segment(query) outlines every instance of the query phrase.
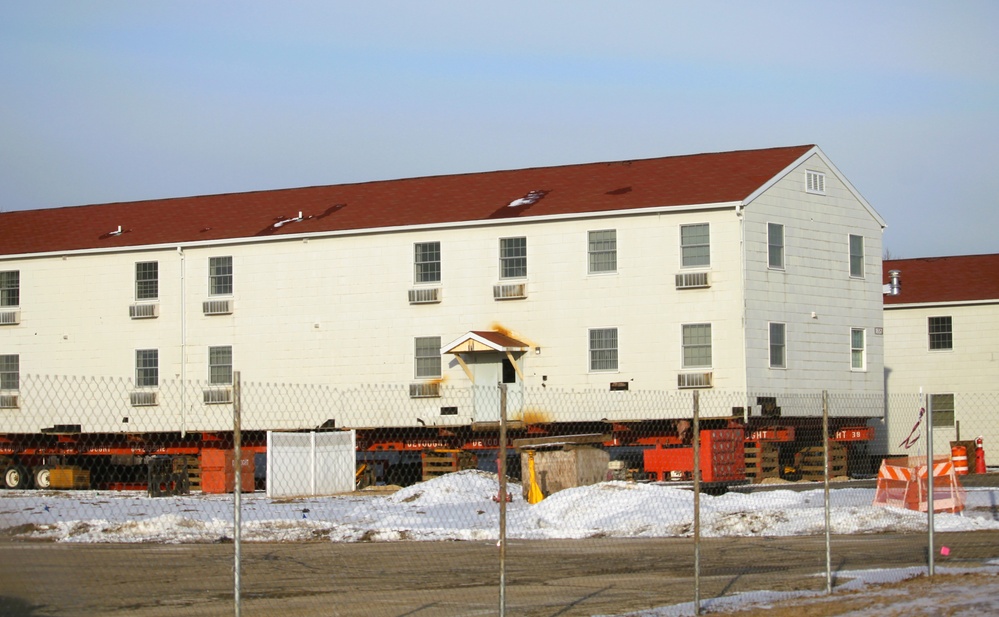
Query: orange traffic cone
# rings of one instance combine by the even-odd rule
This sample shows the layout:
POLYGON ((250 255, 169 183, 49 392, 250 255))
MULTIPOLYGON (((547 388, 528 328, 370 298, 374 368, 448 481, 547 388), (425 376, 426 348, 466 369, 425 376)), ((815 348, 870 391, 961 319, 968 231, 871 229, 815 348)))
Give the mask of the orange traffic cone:
POLYGON ((951 448, 951 458, 956 475, 968 475, 968 467, 967 448, 964 446, 956 445, 951 448))
POLYGON ((540 502, 544 499, 544 495, 537 482, 535 463, 535 450, 528 450, 529 474, 528 479, 529 483, 529 487, 527 500, 529 504, 535 504, 540 502))
POLYGON ((975 474, 982 474, 986 473, 985 455, 983 447, 983 437, 979 436, 976 440, 976 459, 975 474))

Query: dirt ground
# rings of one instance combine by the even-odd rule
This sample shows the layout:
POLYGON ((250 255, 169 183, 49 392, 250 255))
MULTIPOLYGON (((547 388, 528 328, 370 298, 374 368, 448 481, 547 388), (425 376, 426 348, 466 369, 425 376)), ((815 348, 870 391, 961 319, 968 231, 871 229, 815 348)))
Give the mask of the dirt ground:
POLYGON ((717 613, 735 617, 843 617, 859 613, 884 617, 943 617, 961 615, 994 615, 996 593, 999 588, 999 577, 993 574, 938 574, 933 577, 920 576, 896 583, 865 586, 863 590, 805 599, 794 599, 747 609, 717 613))
MULTIPOLYGON (((242 546, 242 616, 469 616, 498 614, 499 550, 493 542, 408 542, 339 544, 318 542, 293 544, 247 543, 242 546)), ((28 542, 0 539, 0 617, 46 617, 108 615, 144 617, 197 617, 233 614, 233 545, 107 545, 28 542)), ((601 539, 509 543, 505 573, 507 614, 530 617, 564 617, 622 613, 694 600, 694 545, 691 539, 601 539)), ((824 589, 824 537, 798 538, 731 538, 704 540, 700 551, 702 600, 743 591, 824 589)), ((925 564, 924 535, 871 535, 833 538, 833 572, 880 567, 895 568, 925 564)), ((950 556, 937 565, 973 567, 999 556, 999 531, 936 535, 950 550, 950 556)), ((836 612, 804 612, 799 608, 793 617, 840 615, 836 612)))

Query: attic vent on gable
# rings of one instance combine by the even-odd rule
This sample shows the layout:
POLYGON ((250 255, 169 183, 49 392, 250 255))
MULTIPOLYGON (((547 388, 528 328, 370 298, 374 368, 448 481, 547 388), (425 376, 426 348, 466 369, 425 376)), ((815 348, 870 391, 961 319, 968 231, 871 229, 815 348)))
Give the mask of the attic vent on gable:
POLYGON ((523 197, 514 200, 509 203, 507 207, 519 207, 532 205, 544 197, 549 191, 545 190, 533 190, 523 197))
POLYGON ((814 171, 806 171, 806 193, 825 194, 825 173, 814 171))

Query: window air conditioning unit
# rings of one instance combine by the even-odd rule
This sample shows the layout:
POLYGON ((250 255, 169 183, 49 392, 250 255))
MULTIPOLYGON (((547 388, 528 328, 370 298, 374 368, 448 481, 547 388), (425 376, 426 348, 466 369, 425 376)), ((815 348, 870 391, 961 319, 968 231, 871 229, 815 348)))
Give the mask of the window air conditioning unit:
POLYGON ((498 284, 493 286, 493 295, 495 300, 521 299, 527 297, 526 283, 517 283, 513 284, 498 284))
POLYGON ((224 299, 222 300, 207 300, 203 302, 203 313, 206 315, 220 315, 231 314, 233 311, 232 299, 224 299))
POLYGON ((209 388, 203 390, 203 402, 206 404, 228 404, 233 402, 233 393, 231 388, 225 387, 227 388, 209 388))
POLYGON ((703 373, 682 373, 678 374, 678 388, 684 389, 691 388, 712 388, 712 372, 705 372, 703 373))
POLYGON ((16 394, 2 394, 0 397, 0 408, 5 409, 15 409, 19 407, 19 396, 16 394))
POLYGON ((154 318, 158 317, 158 303, 148 304, 132 304, 129 308, 129 314, 131 319, 141 319, 154 318))
POLYGON ((8 310, 4 311, 0 311, 0 325, 15 325, 19 324, 20 320, 20 312, 16 310, 8 310))
POLYGON ((418 288, 410 289, 408 292, 409 303, 414 304, 437 303, 441 302, 441 288, 437 287, 430 287, 426 288, 418 288))
POLYGON ((411 383, 409 389, 411 398, 433 398, 440 397, 440 383, 436 382, 431 382, 427 383, 411 383))
POLYGON ((153 391, 135 391, 130 393, 130 401, 132 406, 153 406, 157 405, 157 392, 153 391))
POLYGON ((706 288, 710 286, 709 279, 709 272, 693 272, 679 273, 675 275, 676 289, 706 288))

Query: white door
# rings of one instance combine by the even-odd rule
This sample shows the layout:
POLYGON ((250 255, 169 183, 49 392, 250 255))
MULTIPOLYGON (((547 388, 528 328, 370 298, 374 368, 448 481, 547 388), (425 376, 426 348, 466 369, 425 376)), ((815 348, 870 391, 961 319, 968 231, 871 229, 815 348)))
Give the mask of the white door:
POLYGON ((473 422, 499 422, 501 401, 499 384, 503 383, 507 386, 506 415, 508 420, 521 418, 523 405, 523 387, 518 374, 504 354, 496 353, 477 353, 471 366, 475 379, 473 403, 473 422))

